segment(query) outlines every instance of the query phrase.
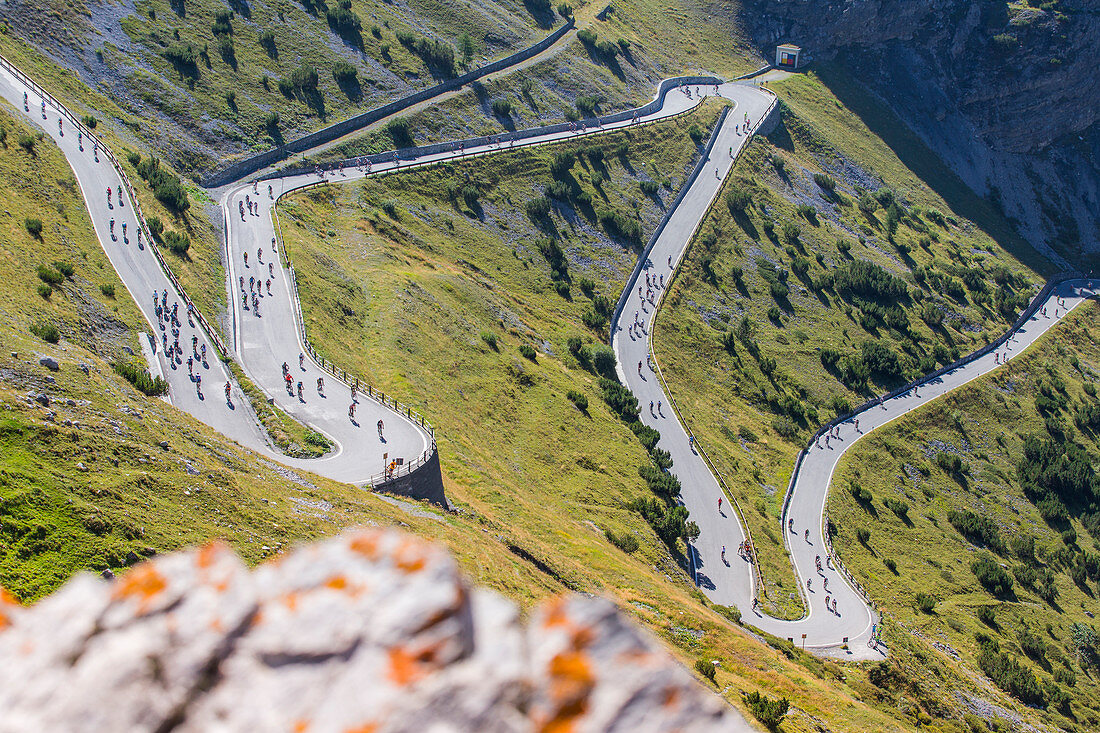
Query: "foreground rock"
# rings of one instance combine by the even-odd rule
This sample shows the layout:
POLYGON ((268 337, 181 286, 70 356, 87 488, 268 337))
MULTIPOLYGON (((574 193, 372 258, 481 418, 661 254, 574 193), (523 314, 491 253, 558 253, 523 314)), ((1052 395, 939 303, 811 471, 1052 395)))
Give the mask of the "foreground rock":
POLYGON ((230 550, 217 544, 144 562, 113 582, 82 574, 34 607, 24 608, 5 598, 0 605, 0 731, 55 730, 80 731, 506 731, 749 731, 745 721, 630 624, 608 601, 578 597, 556 598, 524 622, 514 605, 496 595, 467 587, 447 553, 396 531, 354 532, 307 548, 250 572, 230 550))

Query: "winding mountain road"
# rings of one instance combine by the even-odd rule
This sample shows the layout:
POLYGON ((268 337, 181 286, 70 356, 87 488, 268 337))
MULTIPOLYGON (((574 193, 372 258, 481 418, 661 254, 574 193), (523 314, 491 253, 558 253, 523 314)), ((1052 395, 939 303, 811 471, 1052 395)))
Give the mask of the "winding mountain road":
MULTIPOLYGON (((101 244, 149 324, 156 348, 151 366, 170 382, 170 402, 236 441, 285 464, 350 483, 367 484, 384 469, 383 454, 411 459, 434 451, 432 432, 420 421, 361 394, 353 419, 348 410, 352 397, 347 384, 339 382, 310 356, 304 342, 293 274, 276 243, 275 204, 282 195, 322 181, 343 182, 383 173, 531 145, 547 144, 664 119, 690 109, 714 93, 732 103, 709 153, 679 205, 672 209, 637 278, 629 282, 623 308, 612 324, 612 344, 618 357, 621 378, 638 396, 644 422, 662 431, 661 446, 672 454, 684 501, 701 532, 691 551, 696 582, 714 602, 738 606, 748 621, 764 631, 820 649, 837 646, 847 637, 853 658, 872 658, 885 652, 867 645, 875 615, 869 604, 829 558, 823 543, 823 512, 830 479, 839 457, 860 437, 997 367, 992 354, 976 359, 920 387, 853 416, 825 446, 811 446, 793 482, 788 515, 794 525, 787 542, 800 582, 811 579, 807 616, 794 622, 764 617, 752 607, 756 586, 751 565, 735 552, 746 532, 732 506, 716 507, 723 490, 671 406, 651 351, 651 324, 670 279, 739 154, 770 109, 775 97, 750 85, 734 83, 671 89, 657 110, 615 123, 508 139, 507 134, 488 144, 455 144, 445 151, 366 166, 351 164, 323 173, 309 173, 231 186, 220 194, 226 229, 227 288, 234 353, 246 373, 284 411, 329 437, 338 448, 325 457, 311 460, 286 458, 272 448, 251 409, 235 387, 226 401, 222 386, 233 381, 200 320, 190 323, 182 293, 177 292, 147 241, 140 241, 133 199, 119 206, 123 180, 102 149, 90 145, 87 130, 78 138, 75 118, 5 61, 0 67, 0 94, 54 139, 74 170, 101 244), (169 312, 178 303, 180 358, 167 358, 165 347, 173 343, 172 326, 153 300, 165 301, 169 312), (193 340, 199 353, 204 346, 209 357, 194 370, 202 377, 201 388, 185 367, 193 340), (827 577, 838 610, 825 609, 822 582, 827 577), (284 389, 283 362, 291 374, 291 390, 284 389), (108 204, 104 188, 117 192, 108 204), (323 393, 317 387, 318 378, 326 380, 323 393), (379 419, 386 423, 381 435, 376 427, 379 419), (820 555, 824 572, 814 567, 820 555)), ((1019 329, 1000 355, 1013 358, 1098 288, 1095 280, 1064 283, 1047 305, 1058 316, 1036 316, 1019 329)))

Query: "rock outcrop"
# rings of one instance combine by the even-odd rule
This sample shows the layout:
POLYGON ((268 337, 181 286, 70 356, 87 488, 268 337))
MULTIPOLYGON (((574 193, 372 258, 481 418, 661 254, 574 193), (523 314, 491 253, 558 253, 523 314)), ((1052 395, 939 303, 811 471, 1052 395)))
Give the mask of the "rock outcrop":
POLYGON ((742 717, 697 682, 605 600, 573 596, 552 600, 525 622, 514 605, 494 594, 467 586, 446 552, 396 531, 360 531, 306 547, 250 572, 231 551, 220 544, 156 558, 109 582, 84 574, 33 607, 23 608, 6 597, 0 605, 0 731, 462 731, 750 731, 742 717))
POLYGON ((739 16, 760 49, 770 59, 777 41, 799 43, 817 60, 836 59, 891 107, 977 194, 994 199, 1037 250, 1079 265, 1100 250, 1100 166, 1100 80, 1092 57, 1100 41, 1100 0, 1059 0, 1055 2, 1010 4, 996 0, 746 0, 739 16))

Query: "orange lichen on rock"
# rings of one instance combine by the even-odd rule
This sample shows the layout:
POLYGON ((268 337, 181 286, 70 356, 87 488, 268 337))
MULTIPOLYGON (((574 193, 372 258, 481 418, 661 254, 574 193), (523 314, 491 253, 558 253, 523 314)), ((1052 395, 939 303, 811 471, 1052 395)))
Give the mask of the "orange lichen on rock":
POLYGON ((349 543, 350 549, 364 556, 369 560, 376 560, 379 554, 380 537, 378 532, 361 532, 352 537, 349 543))
POLYGON ((393 554, 396 567, 408 573, 418 572, 424 568, 427 562, 425 547, 420 542, 407 538, 400 543, 393 554))
POLYGON ((6 612, 5 607, 13 607, 18 608, 20 605, 15 597, 2 588, 0 588, 0 630, 11 624, 10 614, 6 612))
POLYGON ((153 563, 146 562, 137 566, 124 575, 116 584, 112 597, 117 600, 132 598, 136 598, 139 604, 139 613, 143 612, 160 593, 164 591, 167 586, 167 580, 157 569, 153 563))

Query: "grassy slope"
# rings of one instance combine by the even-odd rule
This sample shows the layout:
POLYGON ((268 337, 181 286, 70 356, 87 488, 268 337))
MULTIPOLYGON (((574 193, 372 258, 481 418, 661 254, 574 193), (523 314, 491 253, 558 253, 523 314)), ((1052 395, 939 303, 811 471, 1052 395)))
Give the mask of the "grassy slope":
POLYGON ((5 348, 0 363, 0 585, 26 601, 40 598, 78 571, 121 567, 141 556, 218 539, 229 542, 249 562, 258 562, 279 548, 330 535, 344 527, 359 524, 396 524, 448 545, 464 567, 492 587, 520 599, 540 598, 561 587, 515 557, 477 521, 449 514, 433 520, 410 515, 357 488, 280 468, 256 456, 159 400, 146 398, 113 372, 108 361, 129 358, 124 348, 137 349, 136 331, 147 327, 96 241, 73 178, 59 151, 47 139, 36 142, 34 157, 16 144, 18 136, 32 131, 6 110, 0 110, 0 129, 7 130, 7 146, 0 145, 0 184, 7 196, 0 222, 0 272, 8 285, 0 299, 0 336, 5 348), (45 300, 37 292, 36 265, 69 261, 75 273, 45 300), (63 339, 51 345, 28 333, 32 323, 57 323, 63 339), (23 216, 42 219, 43 239, 34 239, 24 228, 23 216), (54 355, 62 366, 55 374, 38 364, 38 355, 54 355), (42 391, 52 399, 48 409, 27 397, 42 391), (114 298, 102 294, 99 284, 114 285, 114 298), (166 437, 169 449, 157 446, 166 437))
MULTIPOLYGON (((436 168, 296 194, 279 206, 283 237, 297 269, 309 335, 322 352, 418 407, 437 425, 447 493, 468 521, 537 559, 543 568, 528 567, 527 574, 584 591, 607 593, 663 638, 681 659, 721 659, 718 683, 732 703, 740 705, 739 692, 757 689, 790 697, 797 708, 786 730, 806 730, 823 720, 834 730, 892 729, 892 721, 853 699, 840 681, 842 669, 788 650, 795 663, 738 633, 705 608, 679 568, 642 519, 622 505, 647 492, 635 469, 647 459, 639 443, 604 406, 590 376, 569 356, 564 343, 569 334, 597 337, 579 322, 587 301, 576 286, 584 275, 598 282, 597 290, 614 296, 633 262, 634 253, 598 234, 582 216, 573 224, 554 214, 570 264, 573 302, 551 289, 547 265, 530 243, 537 233, 522 213, 524 202, 547 182, 550 150, 525 150, 441 169, 436 168), (445 182, 468 180, 481 186, 480 216, 446 198, 445 182), (642 547, 628 556, 604 539, 603 530, 633 533, 642 547), (580 413, 564 396, 571 389, 589 396, 588 414, 580 413), (538 347, 537 364, 527 361, 516 352, 521 343, 538 347), (497 336, 497 351, 481 339, 482 332, 497 336), (400 201, 395 216, 384 212, 387 201, 400 201)), ((627 158, 633 170, 680 179, 692 152, 684 134, 692 118, 636 132, 627 158)), ((644 204, 623 161, 608 156, 607 199, 624 208, 636 201, 650 228, 659 213, 651 202, 644 204)), ((494 585, 503 580, 492 556, 486 555, 473 570, 477 580, 494 585)), ((581 188, 592 193, 590 170, 578 164, 572 170, 581 188)), ((700 125, 715 117, 712 106, 698 116, 700 125)), ((613 149, 618 139, 606 136, 597 143, 613 149)))
MULTIPOLYGON (((1014 317, 1001 314, 969 292, 959 299, 913 283, 912 269, 927 265, 944 274, 963 266, 980 268, 980 278, 996 289, 989 272, 1002 264, 1017 276, 1015 291, 1022 299, 1039 280, 1035 254, 1018 249, 1018 239, 996 241, 967 219, 937 226, 925 212, 933 208, 950 215, 956 212, 811 73, 771 85, 788 107, 784 125, 768 139, 757 138, 737 165, 726 188, 751 192, 754 204, 735 219, 723 204, 709 214, 659 317, 654 348, 687 421, 715 460, 746 515, 759 552, 767 591, 763 600, 773 612, 798 616, 802 608, 777 528, 777 515, 796 455, 815 426, 840 410, 896 383, 883 378, 865 390, 850 389, 821 365, 820 350, 827 346, 847 354, 858 351, 863 341, 880 339, 898 352, 909 351, 908 375, 971 351, 1003 331, 1014 317), (881 324, 860 326, 861 310, 829 288, 814 290, 813 281, 855 260, 869 260, 904 278, 935 310, 948 314, 943 326, 933 329, 918 317, 919 302, 903 302, 915 340, 881 324), (899 226, 895 243, 912 249, 907 254, 887 241, 883 209, 865 217, 856 206, 856 184, 876 189, 876 179, 895 189, 911 211, 923 212, 899 226), (753 325, 762 358, 773 358, 779 366, 769 378, 742 342, 731 355, 721 341, 746 316, 753 325), (789 271, 796 257, 804 257, 810 266, 804 277, 791 272, 789 303, 774 300, 760 264, 766 261, 789 271), (828 200, 812 179, 812 173, 825 171, 839 182, 836 201, 828 200), (802 232, 794 247, 781 240, 783 222, 797 223, 802 232), (798 204, 814 206, 818 213, 812 220, 795 212, 798 204), (913 228, 928 228, 928 247, 919 246, 923 233, 913 228), (777 172, 771 156, 784 160, 784 173, 777 172), (740 284, 732 275, 737 266, 744 272, 740 284), (851 247, 845 255, 837 246, 840 240, 851 247), (767 221, 775 223, 772 235, 764 229, 767 221), (780 434, 792 428, 796 430, 788 439, 780 434), (703 268, 708 262, 713 278, 703 268)), ((986 211, 985 230, 999 231, 994 212, 986 211)))
MULTIPOLYGON (((1095 302, 1080 308, 1017 361, 863 440, 845 456, 835 476, 828 511, 840 531, 836 545, 846 564, 871 592, 883 611, 894 662, 914 684, 887 686, 882 695, 890 699, 930 697, 951 700, 946 691, 933 689, 935 681, 969 695, 990 698, 1027 720, 1067 725, 1062 716, 1025 707, 992 687, 977 673, 975 631, 998 636, 1002 647, 1032 668, 1041 680, 1049 680, 1054 669, 1066 667, 1076 673, 1076 685, 1070 688, 1077 725, 1093 730, 1100 724, 1100 690, 1095 675, 1080 669, 1067 631, 1071 622, 1096 623, 1087 613, 1100 613, 1095 581, 1078 586, 1048 558, 1057 575, 1057 606, 1016 583, 1016 598, 1000 602, 982 589, 969 566, 977 550, 946 521, 949 509, 967 508, 994 521, 1006 540, 1027 534, 1035 539, 1040 559, 1065 545, 1060 533, 1046 524, 1022 493, 1015 473, 1025 435, 1045 435, 1044 418, 1033 405, 1038 382, 1061 378, 1072 401, 1096 402, 1082 390, 1085 383, 1098 380, 1100 353, 1095 326, 1100 307, 1095 302), (1046 670, 1019 652, 1015 634, 1021 627, 1032 627, 1052 648, 1046 670), (970 466, 969 475, 960 481, 935 465, 935 455, 944 450, 959 453, 970 466), (870 510, 859 506, 844 488, 855 480, 874 495, 870 510), (910 523, 904 523, 881 503, 888 498, 908 502, 910 523), (983 625, 974 615, 984 605, 996 609, 996 630, 983 625), (937 598, 934 614, 917 611, 915 595, 925 593, 937 598), (869 546, 861 546, 854 537, 857 526, 871 529, 869 546), (882 563, 886 558, 896 560, 897 576, 882 563), (952 658, 957 652, 967 670, 959 670, 952 658)), ((1077 431, 1077 441, 1087 447, 1095 465, 1100 448, 1096 433, 1077 431)), ((1098 542, 1075 520, 1078 547, 1096 553, 1098 542)), ((1008 555, 1001 561, 1011 566, 1018 562, 1008 555)))
POLYGON ((461 35, 469 34, 478 46, 472 65, 530 44, 547 32, 520 1, 459 3, 448 0, 420 0, 398 6, 378 0, 355 0, 350 7, 363 24, 359 41, 342 39, 327 24, 325 7, 335 8, 338 3, 224 3, 217 0, 140 0, 132 13, 89 12, 81 3, 45 13, 46 22, 36 22, 33 3, 12 16, 12 32, 61 58, 78 56, 95 79, 104 79, 116 102, 146 123, 134 132, 184 170, 208 168, 227 152, 241 153, 269 146, 272 142, 262 119, 272 110, 280 115, 279 134, 291 138, 431 83, 432 74, 424 61, 396 40, 397 31, 410 31, 454 46, 461 35), (289 75, 303 63, 310 63, 319 73, 320 103, 307 103, 302 95, 283 95, 276 82, 289 75), (176 69, 163 53, 169 46, 190 44, 197 53, 207 50, 190 69, 176 69), (230 24, 233 54, 223 56, 214 30, 216 12, 237 10, 230 24), (357 69, 357 84, 341 89, 331 71, 337 61, 349 62, 357 69), (274 32, 274 52, 261 44, 262 32, 274 32), (231 104, 225 94, 231 90, 237 95, 231 104))
MULTIPOLYGON (((428 110, 407 117, 415 141, 420 144, 559 122, 574 113, 578 98, 593 97, 599 100, 598 110, 607 113, 649 102, 659 81, 670 76, 698 72, 715 73, 728 78, 756 69, 761 62, 741 35, 734 19, 734 7, 722 19, 715 16, 707 5, 647 0, 640 2, 613 4, 614 10, 605 20, 594 19, 592 11, 603 10, 603 5, 591 6, 577 13, 579 25, 596 33, 599 39, 617 43, 622 39, 628 43, 627 51, 620 50, 612 62, 576 40, 564 51, 523 71, 494 78, 428 110), (513 106, 510 114, 503 117, 493 114, 492 102, 505 99, 513 106)), ((378 130, 325 152, 319 159, 332 159, 381 151, 393 147, 388 135, 378 130)))

